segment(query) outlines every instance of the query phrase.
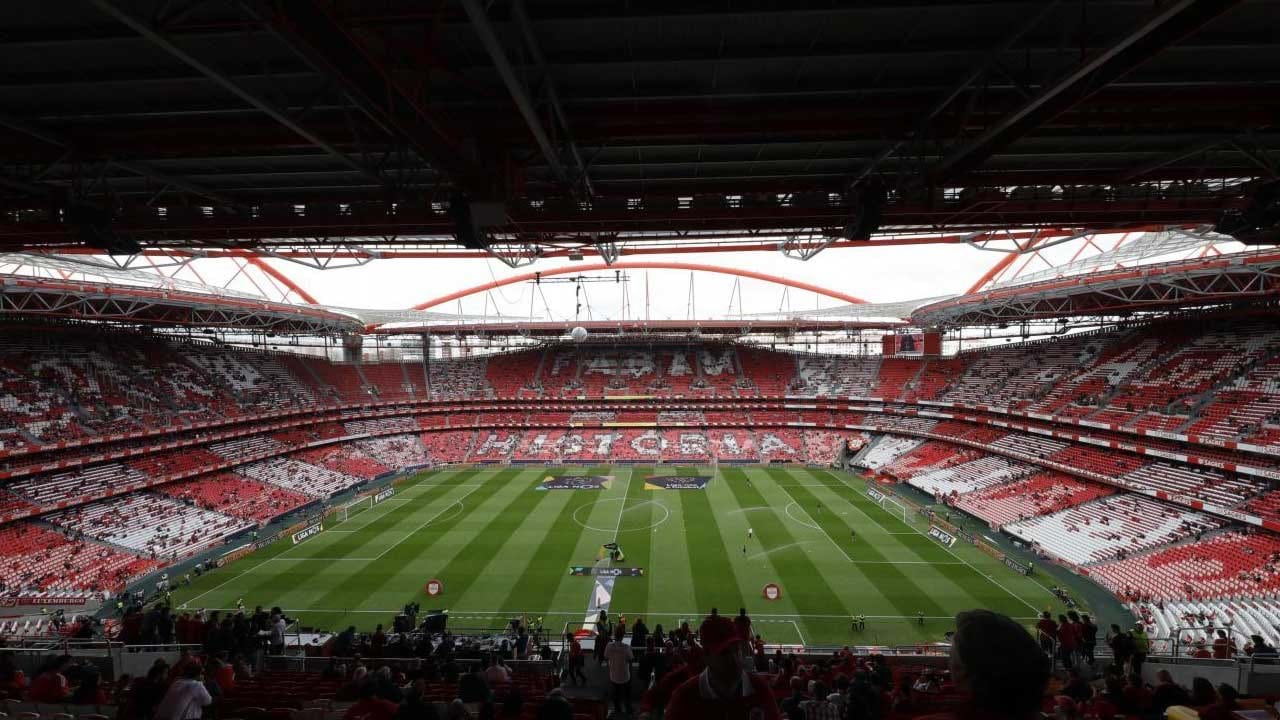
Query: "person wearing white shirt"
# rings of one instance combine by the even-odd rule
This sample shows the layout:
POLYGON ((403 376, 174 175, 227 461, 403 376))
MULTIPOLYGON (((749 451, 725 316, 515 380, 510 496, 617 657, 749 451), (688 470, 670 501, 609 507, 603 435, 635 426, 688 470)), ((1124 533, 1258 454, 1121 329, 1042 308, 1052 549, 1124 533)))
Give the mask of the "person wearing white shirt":
POLYGON ((212 703, 212 698, 202 680, 202 667, 197 663, 192 663, 185 668, 182 678, 174 681, 157 707, 154 720, 199 720, 202 716, 203 709, 212 703))
POLYGON ((620 714, 624 711, 621 705, 625 704, 625 712, 628 716, 632 714, 632 705, 630 688, 631 666, 633 655, 631 648, 623 640, 623 633, 620 627, 613 641, 606 646, 604 653, 613 690, 613 703, 615 712, 620 714))

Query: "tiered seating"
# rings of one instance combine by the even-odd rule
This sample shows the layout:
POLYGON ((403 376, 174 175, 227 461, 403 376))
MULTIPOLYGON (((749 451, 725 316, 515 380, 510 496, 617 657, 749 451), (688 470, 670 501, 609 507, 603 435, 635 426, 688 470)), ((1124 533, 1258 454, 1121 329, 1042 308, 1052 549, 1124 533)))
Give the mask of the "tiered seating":
POLYGON ((759 462, 759 455, 756 449, 756 442, 751 432, 746 430, 712 430, 707 433, 711 446, 711 451, 720 461, 759 462))
POLYGON ((253 435, 230 440, 215 442, 209 445, 209 450, 227 460, 234 460, 278 452, 285 450, 286 446, 267 435, 253 435))
POLYGON ((687 430, 673 431, 663 431, 661 457, 664 462, 680 462, 695 463, 706 462, 710 460, 708 437, 701 432, 687 430))
POLYGON ((1116 452, 1101 448, 1084 445, 1072 445, 1050 456, 1050 460, 1084 470, 1118 478, 1141 467, 1146 461, 1136 456, 1116 452))
POLYGON ((245 519, 261 522, 289 512, 314 500, 301 493, 281 487, 252 481, 228 472, 204 475, 198 478, 160 486, 155 491, 182 500, 187 500, 202 508, 245 519))
MULTIPOLYGON (((351 434, 341 423, 333 422, 312 423, 270 433, 270 438, 285 445, 297 446, 328 439, 343 437, 351 434)), ((416 426, 412 429, 417 430, 416 426)))
POLYGON ((1198 498, 1217 505, 1230 507, 1264 492, 1265 487, 1262 483, 1239 476, 1226 477, 1221 473, 1206 468, 1182 466, 1160 461, 1145 465, 1126 475, 1121 479, 1146 487, 1198 498))
MULTIPOLYGON (((785 353, 773 352, 758 348, 740 347, 737 353, 744 377, 754 385, 759 395, 768 396, 780 396, 787 393, 788 385, 797 372, 795 356, 785 353)), ((740 386, 736 392, 740 395, 747 395, 740 386)))
POLYGON ((608 462, 612 455, 615 447, 620 443, 620 433, 603 430, 582 430, 569 432, 564 435, 559 448, 560 455, 567 462, 584 462, 599 463, 608 462))
POLYGON ((1035 343, 976 351, 978 356, 948 390, 940 394, 938 398, 952 401, 999 406, 1022 406, 1028 404, 1084 368, 1090 367, 1096 360, 1108 336, 1082 335, 1062 338, 1049 342, 1035 343))
POLYGON ((1051 554, 1077 564, 1093 563, 1138 552, 1221 526, 1222 522, 1210 516, 1164 504, 1139 495, 1119 494, 1090 502, 1056 513, 1004 526, 1006 531, 1051 554))
POLYGON ((966 462, 921 473, 907 479, 909 484, 935 497, 948 497, 977 490, 1024 476, 1033 472, 1033 467, 997 456, 985 456, 966 462))
POLYGON ((477 425, 485 426, 490 425, 500 425, 523 424, 527 422, 527 413, 523 411, 507 411, 503 412, 490 412, 468 413, 461 417, 455 416, 455 424, 463 424, 456 421, 460 419, 464 421, 468 418, 472 419, 477 425))
POLYGON ((537 374, 544 357, 544 351, 520 351, 490 357, 486 366, 486 381, 491 386, 496 397, 503 398, 526 397, 539 397, 541 389, 541 382, 537 374))
POLYGON ((465 462, 470 451, 475 432, 469 431, 453 431, 425 433, 421 435, 422 443, 433 463, 456 463, 465 462))
POLYGON ((157 562, 94 543, 72 540, 59 533, 31 523, 21 522, 0 527, 0 581, 6 589, 64 594, 68 591, 118 591, 133 578, 146 574, 159 566, 157 562))
POLYGON ((1006 436, 1007 431, 997 427, 978 425, 957 421, 939 421, 931 428, 933 432, 953 438, 957 438, 979 443, 992 443, 1006 436))
POLYGON ((431 394, 433 399, 440 400, 493 397, 493 392, 485 380, 487 359, 483 357, 464 358, 432 362, 429 367, 429 377, 431 385, 431 394))
POLYGON ((392 469, 401 469, 426 465, 430 462, 430 457, 415 434, 406 434, 376 437, 357 441, 353 444, 367 456, 392 469))
POLYGON ((706 416, 702 411, 684 410, 668 410, 666 411, 659 411, 656 416, 656 420, 659 424, 666 425, 674 424, 683 425, 704 425, 707 421, 706 416))
POLYGON ((235 394, 240 404, 245 407, 264 407, 301 406, 313 402, 314 396, 310 389, 295 378, 277 361, 275 355, 244 349, 230 350, 224 347, 200 343, 188 343, 182 351, 187 360, 235 394))
POLYGON ((54 524, 99 540, 109 542, 154 558, 177 559, 216 545, 225 537, 252 526, 246 521, 186 504, 169 497, 148 492, 138 492, 88 504, 50 514, 45 518, 54 524))
POLYGON ((293 459, 301 462, 324 467, 349 476, 370 480, 390 472, 391 468, 363 452, 360 447, 354 444, 335 444, 306 450, 290 455, 293 459))
POLYGON ((353 435, 369 434, 410 433, 417 430, 417 424, 412 417, 402 416, 389 418, 374 418, 343 421, 343 427, 348 435, 353 435))
POLYGON ((358 478, 327 468, 282 457, 277 457, 240 466, 234 469, 237 473, 256 480, 269 483, 294 490, 316 498, 326 498, 359 482, 358 478))
POLYGON ((0 516, 10 512, 26 510, 35 506, 32 503, 23 498, 11 493, 4 489, 0 489, 0 516))
POLYGON ((1212 601, 1200 600, 1177 602, 1162 602, 1158 605, 1145 604, 1132 606, 1145 625, 1149 635, 1153 637, 1173 637, 1176 631, 1189 652, 1197 640, 1211 643, 1217 632, 1206 628, 1211 621, 1215 629, 1230 628, 1240 650, 1247 650, 1245 637, 1257 634, 1273 645, 1280 642, 1280 600, 1255 598, 1212 601))
POLYGON ((888 465, 898 458, 914 449, 922 443, 920 439, 909 437, 889 435, 883 435, 877 440, 873 441, 873 445, 862 458, 861 462, 864 467, 874 470, 879 470, 888 465))
POLYGON ((885 358, 880 365, 876 385, 870 394, 874 397, 889 399, 897 399, 906 394, 907 385, 921 369, 923 362, 917 359, 885 358))
POLYGON ((991 447, 1035 457, 1047 458, 1059 452, 1068 446, 1068 443, 1034 435, 1012 433, 990 443, 991 447))
POLYGON ((930 440, 917 445, 879 468, 882 472, 895 478, 906 478, 931 469, 946 467, 964 462, 974 456, 964 447, 943 442, 930 440))
POLYGON ((1217 599, 1230 597, 1271 595, 1280 589, 1280 535, 1231 531, 1191 544, 1180 544, 1138 556, 1100 565, 1089 571, 1093 578, 1122 597, 1134 596, 1149 599, 1217 599))
POLYGON ((807 430, 802 432, 802 437, 805 459, 808 463, 829 466, 836 460, 843 444, 843 439, 840 434, 828 431, 815 431, 807 430))
POLYGON ((935 399, 957 381, 967 368, 969 361, 968 357, 947 358, 931 358, 925 361, 926 366, 917 377, 914 386, 908 389, 903 398, 911 401, 935 399))
POLYGON ((480 430, 478 434, 469 459, 474 462, 504 462, 509 460, 513 452, 519 445, 521 438, 521 432, 509 432, 485 430, 480 430))
POLYGON ((147 479, 145 475, 121 463, 104 463, 74 470, 47 475, 30 476, 12 481, 6 488, 40 506, 49 506, 91 495, 114 491, 133 483, 143 483, 147 479))
POLYGON ((560 457, 560 451, 565 441, 565 435, 562 431, 542 429, 524 432, 519 444, 511 456, 512 460, 517 461, 550 463, 557 461, 560 457))
POLYGON ((188 447, 175 451, 154 453, 126 462, 129 467, 151 478, 165 477, 179 473, 211 467, 225 461, 222 457, 201 447, 188 447))
POLYGON ((696 378, 690 387, 690 392, 696 394, 732 397, 737 387, 742 385, 736 366, 736 354, 732 346, 701 347, 696 354, 698 373, 696 378))
POLYGON ((1082 482, 1061 473, 1047 471, 1037 473, 1024 479, 988 487, 984 489, 960 495, 954 502, 955 506, 986 521, 996 527, 1042 515, 1053 513, 1102 497, 1112 495, 1116 491, 1110 486, 1082 482))
POLYGON ((795 379, 790 390, 790 394, 808 397, 846 398, 851 396, 872 397, 876 386, 876 374, 881 362, 876 358, 817 356, 801 357, 796 358, 795 379))
MULTIPOLYGON (((1264 361, 1252 358, 1246 362, 1244 372, 1227 387, 1216 393, 1210 402, 1199 410, 1197 421, 1188 428, 1189 433, 1225 439, 1233 439, 1254 434, 1271 418, 1280 417, 1280 355, 1273 355, 1264 361)), ((1274 339, 1266 351, 1275 353, 1274 339)))
POLYGON ((543 373, 544 394, 559 397, 577 396, 582 394, 582 384, 579 376, 578 350, 574 348, 564 347, 553 352, 548 350, 548 357, 544 362, 543 373))
POLYGON ((696 365, 696 349, 677 348, 672 350, 657 352, 655 360, 656 372, 654 378, 650 380, 645 388, 645 393, 664 396, 673 395, 694 395, 693 382, 698 379, 696 365))
POLYGON ((425 387, 421 386, 415 387, 410 381, 405 366, 398 362, 382 362, 376 363, 362 362, 358 367, 358 372, 366 380, 365 387, 373 397, 382 400, 389 400, 414 397, 416 393, 425 391, 425 387))
POLYGON ((611 456, 613 460, 623 462, 658 462, 661 458, 663 443, 663 436, 657 430, 623 430, 617 432, 617 439, 613 442, 611 456))
POLYGON ((798 462, 802 460, 803 439, 799 430, 784 429, 756 432, 757 446, 762 462, 768 463, 777 461, 788 462, 798 462))

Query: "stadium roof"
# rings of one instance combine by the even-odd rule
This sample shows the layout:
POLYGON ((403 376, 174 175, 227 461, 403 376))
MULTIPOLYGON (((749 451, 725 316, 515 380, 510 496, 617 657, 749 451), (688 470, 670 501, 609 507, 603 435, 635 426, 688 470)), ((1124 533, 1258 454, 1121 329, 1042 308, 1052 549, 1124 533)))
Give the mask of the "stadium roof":
POLYGON ((870 221, 885 192, 881 229, 945 231, 1018 227, 1102 228, 1213 223, 1225 209, 1242 207, 1277 167, 1280 57, 1275 0, 1106 0, 1090 3, 897 0, 870 3, 569 0, 422 3, 403 0, 253 0, 231 3, 89 0, 77 3, 5 3, 0 48, 0 248, 190 246, 238 249, 290 245, 458 249, 474 255, 493 245, 512 258, 536 248, 597 247, 608 255, 649 245, 817 246, 870 221))

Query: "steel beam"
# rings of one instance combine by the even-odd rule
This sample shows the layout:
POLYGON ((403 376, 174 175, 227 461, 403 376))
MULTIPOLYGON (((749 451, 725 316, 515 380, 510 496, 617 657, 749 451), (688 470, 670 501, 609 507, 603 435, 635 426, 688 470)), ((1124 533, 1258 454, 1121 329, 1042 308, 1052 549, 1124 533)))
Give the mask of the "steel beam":
POLYGON ((322 149, 347 166, 385 184, 386 178, 312 132, 294 119, 284 110, 240 85, 224 74, 185 51, 145 21, 116 6, 111 0, 89 0, 90 3, 107 15, 115 19, 174 57, 200 72, 213 82, 271 118, 315 146, 322 149))
MULTIPOLYGON (((239 207, 237 202, 228 197, 189 180, 162 172, 142 162, 116 159, 108 155, 104 159, 112 166, 207 199, 222 207, 233 208, 239 207)), ((27 136, 58 147, 76 154, 80 151, 70 139, 54 131, 0 112, 0 125, 27 136)), ((35 187, 44 187, 43 183, 35 187)))
POLYGON ((288 42, 292 48, 319 72, 334 80, 361 111, 390 136, 399 137, 426 161, 446 174, 460 187, 469 191, 485 194, 493 177, 461 149, 461 142, 434 113, 404 90, 389 70, 381 65, 332 15, 313 0, 275 0, 275 13, 266 20, 274 31, 288 42))
POLYGON ((571 187, 572 183, 551 140, 541 122, 525 87, 517 76, 498 39, 484 9, 477 0, 460 0, 481 42, 494 64, 496 70, 504 82, 516 106, 556 179, 567 187, 571 187))
POLYGON ((994 151, 1005 146, 1074 106, 1091 95, 1134 69, 1227 10, 1239 4, 1242 0, 1176 0, 1166 4, 1106 49, 1093 55, 1070 72, 1045 87, 1019 107, 1001 118, 975 138, 956 149, 930 168, 927 179, 933 185, 980 166, 994 151))

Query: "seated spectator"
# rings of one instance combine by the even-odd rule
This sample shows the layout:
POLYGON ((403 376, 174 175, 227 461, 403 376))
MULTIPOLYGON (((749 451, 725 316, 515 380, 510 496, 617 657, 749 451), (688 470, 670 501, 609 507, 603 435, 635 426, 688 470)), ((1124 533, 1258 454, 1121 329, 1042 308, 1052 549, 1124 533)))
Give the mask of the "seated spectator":
POLYGON ((1037 717, 1049 678, 1050 668, 1049 660, 1025 628, 1006 616, 985 610, 969 610, 957 615, 951 651, 950 672, 952 681, 965 695, 965 703, 954 712, 925 716, 930 720, 950 720, 954 718, 981 717, 990 719, 1027 720, 1037 717))
POLYGON ((28 695, 29 701, 41 703, 57 703, 64 702, 70 693, 67 680, 64 673, 72 663, 70 656, 63 655, 50 659, 43 667, 32 682, 28 695))
POLYGON ((1186 689, 1174 682, 1170 673, 1166 670, 1160 670, 1157 674, 1157 684, 1153 689, 1150 707, 1151 713, 1163 716, 1168 707, 1179 705, 1188 705, 1190 701, 1190 696, 1186 689))
POLYGON ((1122 707, 1124 712, 1129 715, 1137 715, 1146 713, 1150 707, 1152 699, 1152 691, 1145 686, 1140 675, 1135 673, 1128 676, 1128 681, 1123 690, 1123 702, 1122 707))
POLYGON ((198 720, 202 717, 203 709, 214 701, 203 683, 203 668, 198 664, 192 663, 187 665, 182 678, 172 682, 156 710, 154 720, 198 720))
POLYGON ((548 695, 539 708, 536 716, 537 720, 573 720, 574 714, 572 705, 564 695, 560 688, 554 688, 548 695))
POLYGON ((752 666, 749 639, 740 635, 732 620, 714 614, 703 621, 698 633, 706 667, 701 673, 685 682, 673 693, 665 717, 669 720, 709 720, 751 718, 762 720, 781 720, 781 714, 765 679, 744 669, 752 666))
POLYGON ((1192 682, 1191 694, 1189 704, 1193 707, 1199 708, 1211 705, 1218 701, 1217 693, 1209 680, 1203 677, 1195 677, 1192 682))
POLYGON ((106 690, 100 683, 100 674, 97 669, 92 667, 82 674, 80 684, 67 700, 69 704, 86 705, 104 705, 109 703, 110 698, 106 690))
POLYGON ((360 699, 348 709, 344 715, 344 720, 392 720, 400 708, 394 703, 376 696, 374 684, 370 683, 363 686, 360 691, 360 699))
POLYGON ((25 692, 28 683, 24 672, 15 666, 12 654, 7 652, 0 655, 0 693, 13 697, 19 697, 25 692))
POLYGON ((490 687, 494 687, 510 683, 511 679, 511 674, 508 668, 503 664, 501 659, 491 655, 490 660, 491 664, 485 669, 484 674, 485 679, 490 687))
POLYGON ((1223 682, 1217 688, 1217 700, 1206 706, 1198 706, 1197 710, 1201 720, 1230 720, 1235 710, 1240 706, 1237 702, 1238 694, 1235 688, 1223 682))
POLYGON ((1078 670, 1074 668, 1068 671, 1068 677, 1067 681, 1059 691, 1059 695, 1067 697, 1076 702, 1083 702, 1089 700, 1093 693, 1093 689, 1089 683, 1085 681, 1078 670))
POLYGON ((1105 681, 1104 689, 1094 695, 1086 714, 1101 718, 1111 718, 1123 713, 1124 697, 1124 691, 1121 678, 1116 675, 1108 675, 1105 681))

